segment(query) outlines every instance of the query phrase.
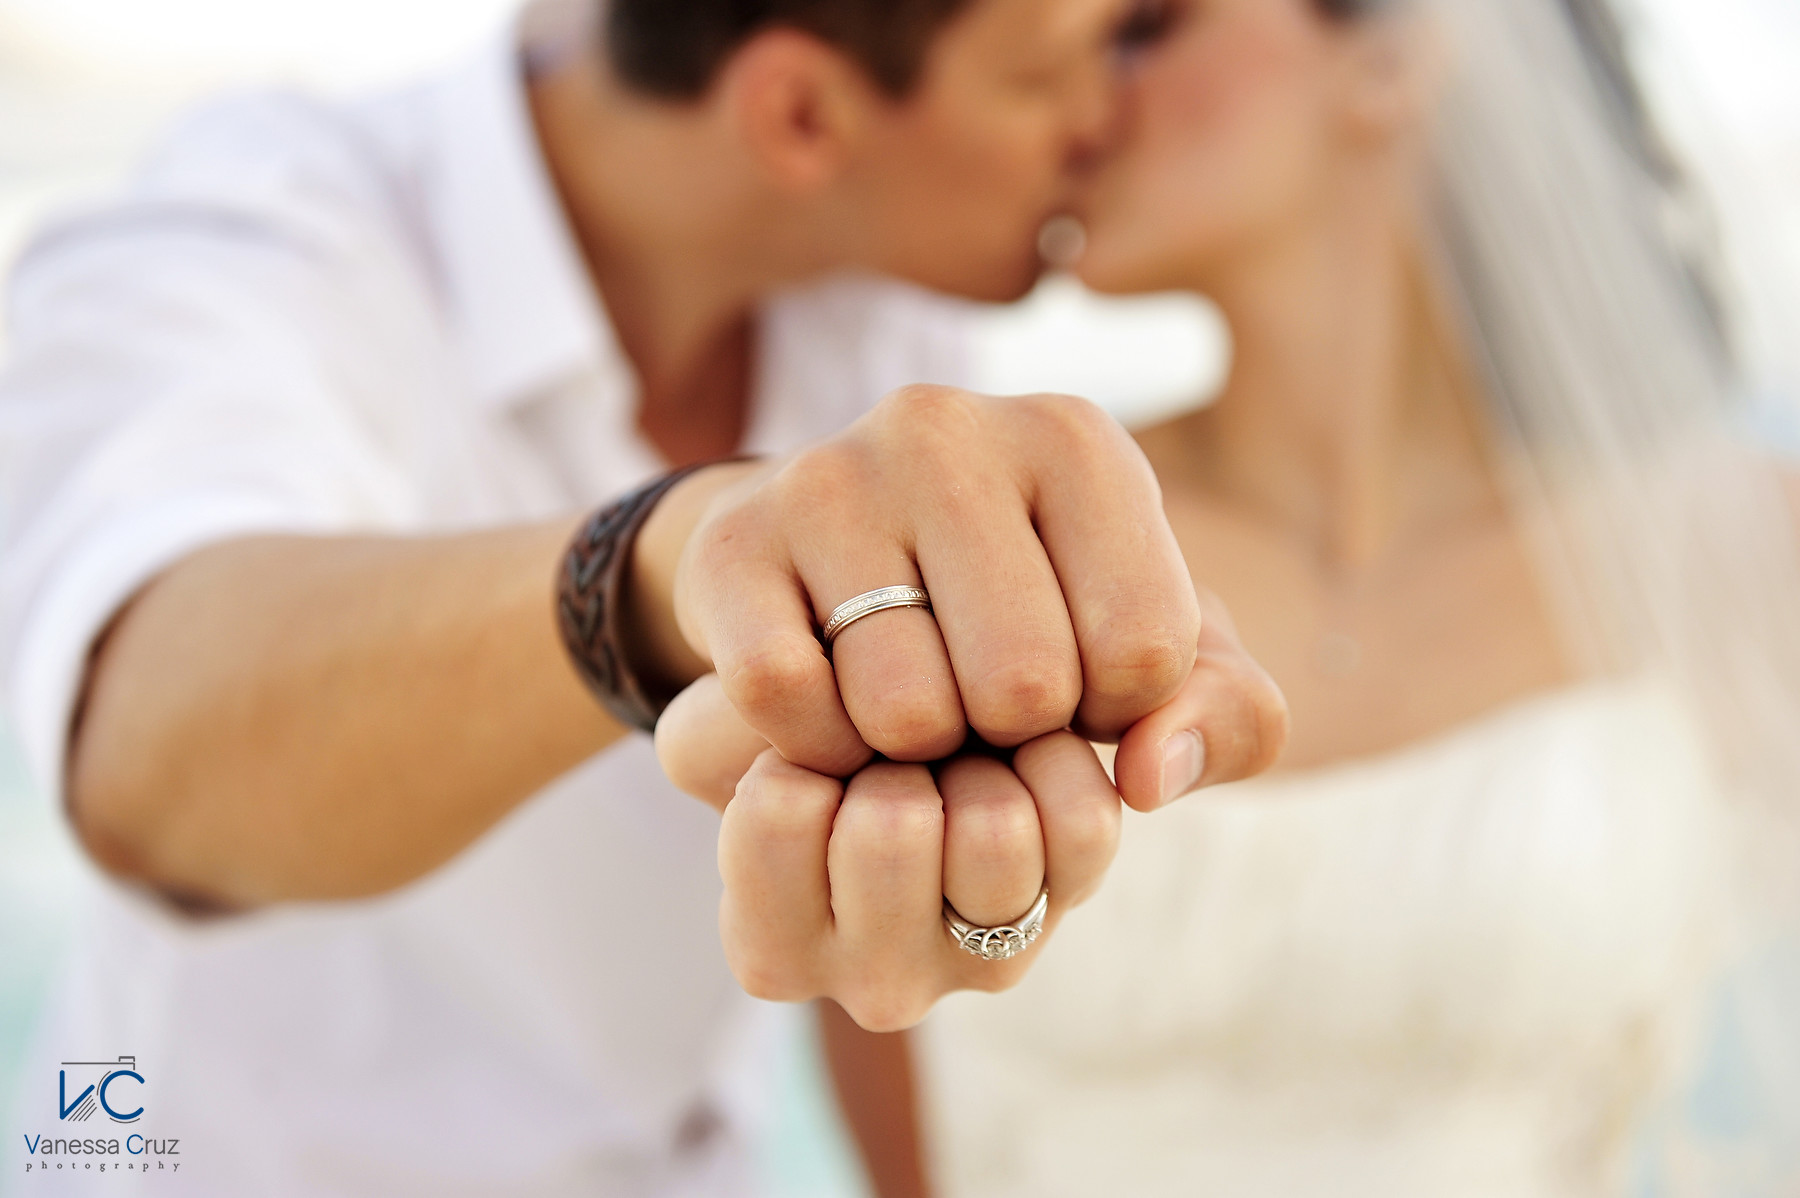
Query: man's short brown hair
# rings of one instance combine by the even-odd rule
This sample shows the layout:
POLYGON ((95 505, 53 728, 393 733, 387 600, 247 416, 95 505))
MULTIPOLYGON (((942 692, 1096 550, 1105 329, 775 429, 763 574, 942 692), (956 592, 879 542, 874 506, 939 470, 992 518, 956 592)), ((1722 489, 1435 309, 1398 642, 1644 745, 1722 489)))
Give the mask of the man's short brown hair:
POLYGON ((808 32, 842 49, 864 67, 876 83, 891 95, 904 95, 916 80, 934 36, 972 0, 606 0, 605 42, 613 69, 628 86, 644 93, 672 99, 694 99, 705 92, 725 60, 745 41, 767 28, 786 27, 808 32))

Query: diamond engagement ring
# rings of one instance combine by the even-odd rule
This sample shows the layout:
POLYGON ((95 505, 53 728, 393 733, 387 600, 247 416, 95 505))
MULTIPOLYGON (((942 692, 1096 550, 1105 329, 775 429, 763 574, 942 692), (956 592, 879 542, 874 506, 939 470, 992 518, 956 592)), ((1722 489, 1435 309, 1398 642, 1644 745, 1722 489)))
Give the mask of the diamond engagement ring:
POLYGON ((1046 884, 1027 913, 1012 924, 998 927, 981 927, 970 924, 960 916, 946 898, 943 908, 945 922, 950 933, 962 949, 972 955, 988 960, 1003 960, 1011 958, 1029 947, 1041 934, 1047 910, 1049 890, 1046 884))
POLYGON ((857 621, 879 612, 901 608, 922 608, 928 611, 932 608, 927 590, 914 586, 894 586, 871 591, 848 600, 836 608, 822 630, 823 643, 829 648, 843 631, 857 621))

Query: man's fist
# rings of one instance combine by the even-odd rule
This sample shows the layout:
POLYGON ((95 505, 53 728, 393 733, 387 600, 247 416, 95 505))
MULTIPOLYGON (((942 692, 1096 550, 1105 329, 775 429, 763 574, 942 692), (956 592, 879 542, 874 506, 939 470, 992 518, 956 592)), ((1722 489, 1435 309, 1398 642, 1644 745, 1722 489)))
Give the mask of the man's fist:
POLYGON ((971 729, 989 744, 1008 748, 1071 725, 1096 738, 1114 738, 1172 697, 1192 671, 1203 618, 1194 586, 1163 513, 1157 481, 1136 444, 1114 420, 1088 402, 1058 395, 992 400, 947 388, 920 386, 898 391, 840 436, 748 477, 719 494, 689 540, 675 579, 674 611, 687 641, 712 664, 733 707, 789 761, 829 776, 846 777, 877 754, 899 761, 933 761, 955 752, 971 729), (839 604, 874 589, 906 585, 926 587, 934 609, 886 611, 849 626, 828 655, 815 634, 839 604))

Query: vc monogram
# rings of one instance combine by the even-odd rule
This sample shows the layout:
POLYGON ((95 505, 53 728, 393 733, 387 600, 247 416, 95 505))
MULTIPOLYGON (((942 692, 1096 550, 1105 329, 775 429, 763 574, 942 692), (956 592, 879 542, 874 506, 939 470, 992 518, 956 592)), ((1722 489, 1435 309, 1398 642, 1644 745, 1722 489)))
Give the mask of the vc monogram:
POLYGON ((113 1085, 128 1080, 141 1087, 145 1079, 136 1070, 136 1061, 134 1056, 122 1056, 115 1062, 62 1062, 64 1067, 59 1073, 59 1117, 66 1121, 82 1121, 91 1118, 98 1108, 115 1122, 124 1123, 134 1122, 145 1113, 141 1104, 129 1112, 121 1112, 114 1104, 122 1105, 134 1091, 111 1095, 113 1085), (68 1071, 72 1068, 80 1071, 103 1070, 98 1082, 91 1082, 72 1099, 68 1098, 68 1071))

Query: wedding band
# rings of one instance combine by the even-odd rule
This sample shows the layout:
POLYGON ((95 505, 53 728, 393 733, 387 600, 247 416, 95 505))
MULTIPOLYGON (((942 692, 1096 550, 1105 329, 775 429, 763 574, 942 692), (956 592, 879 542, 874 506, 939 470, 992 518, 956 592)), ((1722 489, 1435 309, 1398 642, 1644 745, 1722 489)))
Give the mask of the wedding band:
POLYGON ((923 588, 912 586, 894 586, 871 591, 853 598, 838 606, 825 625, 821 635, 826 646, 830 647, 846 628, 857 621, 879 612, 902 608, 916 608, 931 609, 930 597, 923 588))
POLYGON ((1017 955, 1031 945, 1041 934, 1047 910, 1049 890, 1046 884, 1027 913, 1012 924, 989 928, 972 925, 962 918, 946 898, 943 907, 945 923, 952 937, 965 952, 987 960, 1005 960, 1017 955))

